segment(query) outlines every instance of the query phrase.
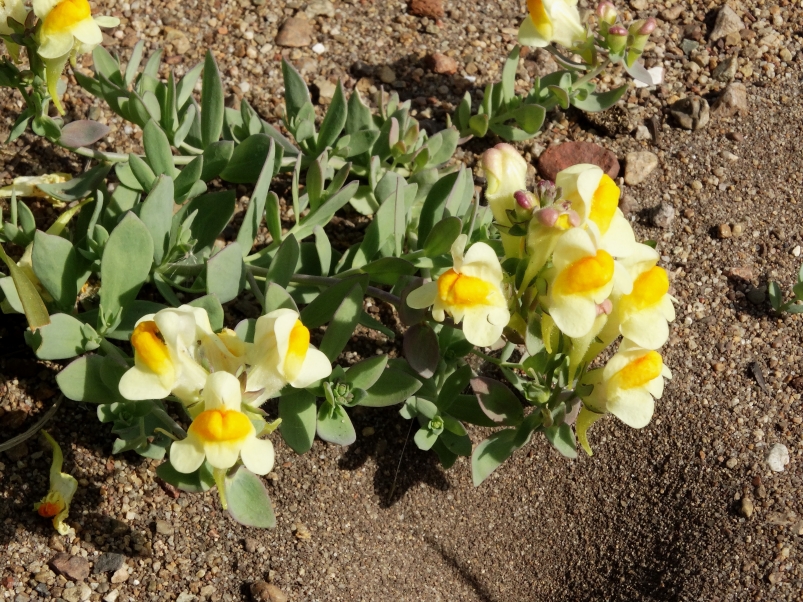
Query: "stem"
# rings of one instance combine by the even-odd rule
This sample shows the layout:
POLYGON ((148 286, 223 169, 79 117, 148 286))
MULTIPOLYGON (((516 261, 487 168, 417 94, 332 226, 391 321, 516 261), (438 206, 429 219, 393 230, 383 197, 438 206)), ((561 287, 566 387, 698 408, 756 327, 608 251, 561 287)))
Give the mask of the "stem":
POLYGON ((604 61, 593 70, 589 72, 585 75, 572 84, 572 88, 576 88, 586 84, 599 75, 610 63, 610 59, 606 58, 604 61))
MULTIPOLYGON (((53 143, 81 156, 107 163, 123 163, 129 161, 129 155, 121 153, 113 153, 100 151, 84 147, 72 148, 58 143, 58 141, 52 141, 53 143)), ((187 165, 196 157, 192 156, 174 156, 173 161, 174 165, 187 165)))
MULTIPOLYGON (((291 277, 290 281, 295 283, 316 286, 324 286, 328 287, 338 283, 341 279, 332 277, 316 276, 301 274, 297 274, 291 277)), ((386 302, 398 307, 401 303, 401 299, 391 293, 375 287, 367 286, 366 293, 370 296, 386 302)))
POLYGON ((250 270, 246 270, 247 277, 251 288, 252 293, 263 308, 264 312, 265 301, 265 297, 258 282, 256 280, 252 271, 250 270))
POLYGON ((506 362, 498 358, 493 357, 485 354, 473 348, 471 351, 472 354, 485 360, 498 366, 508 368, 520 368, 521 364, 506 362))
POLYGON ((122 352, 122 351, 107 339, 103 336, 100 340, 99 345, 100 349, 106 352, 107 355, 114 357, 114 358, 123 362, 128 366, 129 360, 122 352))
POLYGON ((225 481, 226 469, 213 468, 213 475, 217 488, 221 505, 224 510, 228 510, 228 506, 225 493, 225 481))

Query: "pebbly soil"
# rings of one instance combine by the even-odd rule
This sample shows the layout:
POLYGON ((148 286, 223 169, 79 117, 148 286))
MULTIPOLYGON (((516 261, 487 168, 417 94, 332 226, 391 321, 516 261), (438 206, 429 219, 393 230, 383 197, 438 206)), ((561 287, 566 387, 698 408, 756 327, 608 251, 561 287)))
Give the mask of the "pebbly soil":
MULTIPOLYGON (((66 469, 81 480, 69 520, 76 534, 61 538, 30 509, 47 489, 48 454, 33 440, 0 458, 0 591, 4 600, 249 600, 253 581, 271 581, 293 601, 685 601, 800 600, 803 589, 803 434, 802 382, 803 317, 772 314, 765 293, 767 280, 777 279, 788 292, 801 262, 803 187, 799 141, 803 124, 801 41, 803 10, 785 0, 778 5, 756 0, 733 3, 746 28, 724 42, 707 42, 721 3, 630 1, 631 15, 659 15, 659 29, 645 62, 666 67, 666 83, 651 91, 631 91, 617 109, 629 125, 612 127, 573 113, 552 113, 542 135, 521 147, 533 161, 547 147, 568 140, 591 140, 612 150, 622 159, 632 150, 656 153, 660 164, 641 185, 624 188, 624 205, 640 239, 657 239, 679 305, 664 359, 675 373, 649 427, 636 432, 610 418, 591 429, 595 456, 566 461, 538 437, 478 488, 472 487, 467 459, 443 472, 433 455, 417 451, 395 409, 354 412, 359 440, 346 450, 317 441, 311 452, 299 458, 277 439, 277 469, 266 478, 278 516, 275 531, 243 529, 219 509, 216 493, 178 495, 154 481, 153 463, 132 454, 111 457, 112 435, 96 421, 94 408, 64 402, 48 428, 65 449, 66 469), (737 57, 736 79, 747 86, 748 108, 742 116, 714 115, 707 128, 687 132, 666 118, 668 104, 693 93, 713 99, 726 86, 711 75, 728 57, 737 57), (94 573, 76 583, 54 574, 47 565, 61 551, 84 559, 94 569, 107 551, 125 555, 124 569, 115 573, 94 573), (793 459, 782 473, 771 472, 763 457, 774 443, 785 443, 793 459), (658 141, 634 139, 629 130, 655 116, 661 124, 658 141), (676 217, 663 228, 654 227, 653 214, 662 204, 673 205, 676 217), (701 43, 684 53, 683 39, 701 43)), ((341 1, 335 3, 269 0, 230 2, 104 2, 96 11, 121 17, 122 25, 106 42, 125 57, 139 37, 153 47, 167 41, 167 60, 179 73, 195 64, 209 45, 220 62, 231 103, 245 95, 266 118, 276 121, 281 101, 280 58, 285 55, 314 83, 322 103, 337 77, 367 94, 383 84, 414 100, 419 119, 436 128, 467 89, 475 95, 498 76, 524 9, 510 0, 471 5, 447 0, 442 20, 413 16, 405 2, 341 1), (283 19, 306 11, 312 15, 313 39, 302 49, 279 48, 274 41, 283 19), (455 75, 432 74, 424 57, 433 52, 451 55, 458 65, 455 75), (318 41, 325 46, 320 56, 310 49, 318 41)), ((56 400, 55 365, 38 363, 21 341, 22 320, 2 316, 0 427, 3 441, 28 426, 56 400)), ((81 163, 28 137, 0 150, 0 176, 5 184, 14 175, 81 169, 81 163)), ((106 144, 115 150, 137 149, 140 135, 92 104, 73 83, 66 105, 71 117, 107 120, 114 129, 106 144)), ((396 343, 361 335, 352 342, 355 353, 395 352, 396 343)), ((471 141, 456 157, 471 166, 493 140, 471 141)), ((550 63, 537 53, 523 60, 520 85, 550 63)), ((2 94, 3 116, 17 116, 18 98, 2 94)), ((36 214, 46 221, 53 210, 39 205, 36 214)))

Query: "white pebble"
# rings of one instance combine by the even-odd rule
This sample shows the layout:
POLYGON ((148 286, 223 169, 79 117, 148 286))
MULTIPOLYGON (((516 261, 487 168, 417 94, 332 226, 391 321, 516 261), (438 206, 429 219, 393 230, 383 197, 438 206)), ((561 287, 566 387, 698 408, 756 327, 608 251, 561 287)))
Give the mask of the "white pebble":
POLYGON ((792 249, 792 255, 795 257, 799 257, 801 254, 801 247, 799 244, 792 249))
POLYGON ((772 471, 777 472, 783 472, 786 465, 790 463, 790 458, 788 450, 786 446, 777 442, 770 448, 765 457, 765 460, 772 471))
POLYGON ((247 93, 250 91, 251 87, 250 83, 246 81, 239 82, 239 86, 243 93, 247 93))
POLYGON ((319 54, 323 54, 326 50, 325 46, 321 43, 317 43, 311 48, 314 53, 319 54))

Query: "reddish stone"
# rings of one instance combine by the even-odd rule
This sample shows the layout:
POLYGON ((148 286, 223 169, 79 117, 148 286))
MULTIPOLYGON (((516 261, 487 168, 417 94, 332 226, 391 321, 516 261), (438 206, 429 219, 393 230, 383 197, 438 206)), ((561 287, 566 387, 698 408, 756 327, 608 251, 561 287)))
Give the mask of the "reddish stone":
POLYGON ((50 561, 50 566, 58 573, 63 575, 69 579, 76 582, 85 580, 89 575, 89 564, 87 560, 79 556, 72 556, 67 553, 60 553, 50 561))
POLYGON ((559 145, 550 147, 540 157, 537 165, 540 176, 545 179, 554 181, 557 173, 573 165, 584 163, 589 163, 599 166, 608 175, 612 178, 616 178, 619 174, 620 168, 619 161, 613 152, 593 143, 587 142, 565 142, 559 145))
POLYGON ((458 67, 457 62, 453 58, 440 53, 434 53, 427 57, 427 63, 429 67, 434 73, 451 75, 456 73, 458 67))
POLYGON ((437 19, 444 16, 443 0, 411 0, 410 11, 413 15, 437 19))

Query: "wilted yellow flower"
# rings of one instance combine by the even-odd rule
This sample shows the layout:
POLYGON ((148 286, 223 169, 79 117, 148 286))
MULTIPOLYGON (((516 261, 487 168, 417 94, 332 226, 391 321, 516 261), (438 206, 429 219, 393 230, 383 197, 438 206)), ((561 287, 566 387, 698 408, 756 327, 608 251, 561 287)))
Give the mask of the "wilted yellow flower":
POLYGON ((10 198, 14 193, 18 197, 35 197, 44 198, 57 207, 63 206, 65 203, 50 196, 38 187, 41 184, 56 184, 65 182, 71 179, 71 175, 64 173, 54 173, 37 176, 21 176, 14 178, 11 185, 0 188, 0 197, 10 198))
POLYGON ((503 227, 500 232, 505 251, 506 257, 520 257, 523 238, 519 236, 510 236, 504 229, 512 225, 508 212, 516 209, 515 193, 525 189, 526 185, 527 164, 519 152, 511 144, 501 143, 488 150, 482 155, 481 162, 487 181, 485 197, 492 212, 496 223, 503 227))
POLYGON ((257 319, 253 344, 247 346, 246 357, 250 368, 247 375, 247 391, 259 393, 252 405, 257 405, 274 396, 288 383, 295 388, 304 388, 330 375, 332 371, 331 363, 326 355, 310 344, 310 332, 301 321, 298 313, 290 309, 283 308, 271 312, 257 319))
POLYGON ((71 501, 77 489, 78 484, 75 478, 68 474, 61 472, 63 464, 63 457, 62 450, 54 439, 46 432, 42 430, 42 434, 52 447, 52 459, 50 473, 50 488, 46 496, 39 502, 34 504, 34 509, 40 516, 51 518, 54 527, 60 534, 64 535, 68 533, 70 528, 64 521, 68 515, 71 501))
POLYGON ((630 292, 633 283, 626 270, 614 260, 612 255, 597 246, 595 227, 589 229, 573 228, 562 235, 556 244, 553 256, 553 266, 547 273, 548 291, 545 303, 552 318, 560 330, 569 337, 576 338, 584 337, 593 328, 600 311, 601 304, 607 300, 616 285, 621 291, 630 292))
POLYGON ((581 21, 577 5, 577 0, 528 0, 527 5, 529 14, 522 23, 518 35, 519 42, 523 45, 535 47, 544 47, 554 42, 568 48, 572 47, 575 43, 586 39, 586 29, 581 21))
POLYGON ((624 423, 634 428, 642 428, 649 423, 654 413, 655 399, 660 399, 663 393, 665 378, 671 378, 671 371, 664 364, 661 355, 655 351, 642 349, 624 340, 618 352, 610 359, 603 369, 589 372, 584 379, 584 383, 594 385, 593 391, 583 402, 595 413, 612 413, 624 423))
POLYGON ((248 415, 242 411, 242 394, 239 380, 233 375, 226 372, 217 372, 209 375, 203 390, 203 411, 195 417, 188 430, 186 438, 171 444, 169 455, 171 465, 179 472, 190 473, 198 469, 206 459, 213 468, 223 470, 230 468, 241 458, 246 468, 255 474, 264 475, 272 470, 275 456, 272 443, 268 440, 258 439, 258 434, 248 415))
POLYGON ((120 23, 118 18, 103 16, 92 17, 89 0, 33 0, 33 11, 42 22, 39 32, 39 44, 38 53, 45 63, 48 90, 59 113, 64 114, 57 92, 57 84, 67 60, 81 54, 90 52, 103 41, 100 27, 115 27, 120 23))
POLYGON ((484 243, 474 243, 463 256, 467 235, 459 235, 452 247, 453 267, 441 275, 436 281, 425 284, 408 295, 407 302, 410 307, 420 309, 433 306, 432 315, 436 321, 443 321, 447 312, 457 324, 462 321, 464 335, 470 343, 483 347, 492 345, 499 339, 510 318, 507 302, 501 288, 503 275, 499 259, 491 247, 484 243))

